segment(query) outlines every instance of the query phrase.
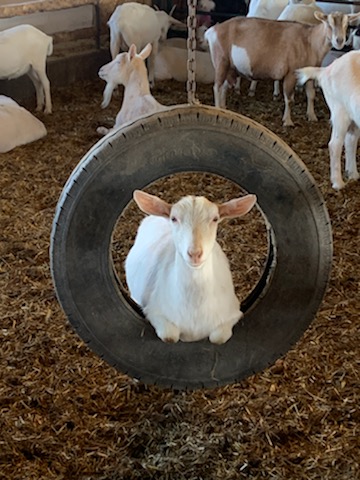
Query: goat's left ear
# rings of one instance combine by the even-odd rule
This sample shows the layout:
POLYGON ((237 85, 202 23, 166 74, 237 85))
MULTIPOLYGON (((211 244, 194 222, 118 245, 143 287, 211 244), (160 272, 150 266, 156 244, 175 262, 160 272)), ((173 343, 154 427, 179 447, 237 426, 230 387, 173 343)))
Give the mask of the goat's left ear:
POLYGON ((149 42, 138 55, 144 60, 149 57, 150 53, 151 55, 152 47, 152 46, 149 42))
POLYGON ((359 26, 360 24, 360 11, 359 13, 353 14, 349 14, 348 17, 349 25, 354 26, 359 26))
POLYGON ((221 219, 226 218, 232 218, 242 216, 249 212, 255 204, 257 200, 256 195, 250 194, 243 197, 234 199, 222 204, 218 206, 219 210, 219 214, 221 219))
POLYGON ((131 60, 135 57, 136 53, 136 48, 135 44, 131 44, 131 45, 128 52, 129 56, 130 61, 131 60))

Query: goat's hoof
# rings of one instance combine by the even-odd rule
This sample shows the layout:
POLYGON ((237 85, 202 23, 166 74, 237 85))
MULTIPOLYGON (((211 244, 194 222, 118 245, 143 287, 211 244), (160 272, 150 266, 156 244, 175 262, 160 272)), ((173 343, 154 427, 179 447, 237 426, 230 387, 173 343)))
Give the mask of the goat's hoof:
POLYGON ((283 126, 286 127, 294 127, 295 125, 291 120, 289 121, 283 121, 283 126))
POLYGON ((253 91, 249 91, 248 94, 249 97, 255 97, 255 92, 253 91))
POLYGON ((345 173, 348 180, 351 181, 355 181, 359 180, 360 176, 358 172, 352 173, 354 172, 348 172, 346 171, 345 173))
POLYGON ((338 191, 344 188, 345 186, 345 182, 341 181, 337 181, 339 182, 334 182, 332 183, 332 187, 333 189, 338 191))
POLYGON ((232 334, 232 328, 227 328, 223 327, 216 330, 210 334, 209 339, 211 343, 220 345, 225 343, 231 338, 232 334))
POLYGON ((166 326, 163 326, 162 330, 157 329, 156 332, 158 336, 163 342, 168 343, 176 343, 179 341, 180 337, 180 332, 177 326, 174 325, 169 322, 166 326))

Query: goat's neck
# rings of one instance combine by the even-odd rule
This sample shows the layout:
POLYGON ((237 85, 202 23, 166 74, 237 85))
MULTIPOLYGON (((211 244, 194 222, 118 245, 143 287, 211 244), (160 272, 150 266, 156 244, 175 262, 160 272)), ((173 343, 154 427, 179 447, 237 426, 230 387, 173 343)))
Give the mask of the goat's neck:
POLYGON ((316 61, 319 66, 325 56, 331 49, 331 40, 327 36, 327 28, 325 24, 321 23, 320 24, 312 27, 310 31, 309 40, 310 45, 312 50, 316 56, 316 61))
POLYGON ((125 90, 124 97, 127 98, 137 96, 141 96, 150 95, 150 88, 147 73, 146 71, 142 72, 134 71, 130 75, 125 90))

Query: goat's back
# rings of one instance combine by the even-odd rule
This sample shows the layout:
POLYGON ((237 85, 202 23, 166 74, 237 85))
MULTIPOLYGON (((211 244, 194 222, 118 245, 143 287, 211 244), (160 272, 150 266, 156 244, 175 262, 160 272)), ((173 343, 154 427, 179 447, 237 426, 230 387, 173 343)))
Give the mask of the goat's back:
POLYGON ((15 78, 27 73, 31 66, 36 67, 45 67, 46 57, 52 54, 53 48, 53 41, 52 37, 33 26, 24 24, 10 28, 0 33, 0 56, 1 60, 0 69, 0 78, 6 78, 10 79, 15 78))
POLYGON ((155 11, 147 5, 132 3, 127 3, 117 6, 108 22, 108 25, 112 34, 120 33, 128 47, 133 43, 137 46, 137 51, 140 51, 148 43, 152 43, 160 38, 161 34, 161 30, 155 11))
MULTIPOLYGON (((255 18, 246 18, 236 17, 210 28, 205 35, 211 48, 217 50, 218 56, 229 59, 229 65, 234 66, 242 74, 254 79, 269 78, 281 80, 290 71, 308 65, 319 65, 319 52, 310 45, 316 29, 320 29, 323 25, 309 25, 291 21, 280 21, 255 18)), ((323 56, 321 51, 320 63, 323 56)))

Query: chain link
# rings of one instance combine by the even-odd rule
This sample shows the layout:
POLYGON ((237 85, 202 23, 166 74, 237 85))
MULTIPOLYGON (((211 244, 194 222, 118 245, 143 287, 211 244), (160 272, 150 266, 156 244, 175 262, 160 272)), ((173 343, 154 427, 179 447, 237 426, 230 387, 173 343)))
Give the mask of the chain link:
POLYGON ((187 89, 188 99, 188 104, 199 104, 200 102, 196 98, 196 79, 195 81, 196 63, 195 53, 196 49, 196 26, 197 22, 196 15, 197 0, 188 0, 188 15, 187 19, 188 35, 187 43, 188 55, 187 67, 188 71, 187 89))

